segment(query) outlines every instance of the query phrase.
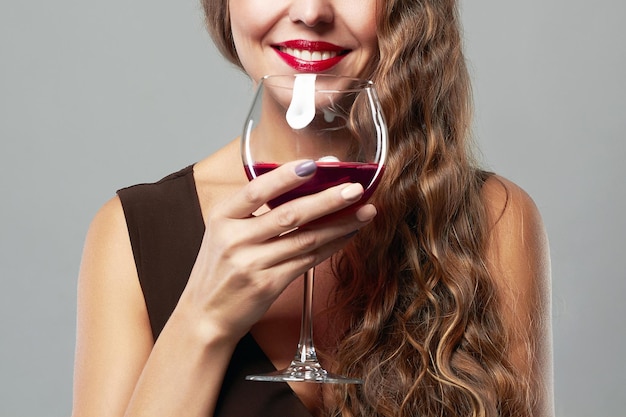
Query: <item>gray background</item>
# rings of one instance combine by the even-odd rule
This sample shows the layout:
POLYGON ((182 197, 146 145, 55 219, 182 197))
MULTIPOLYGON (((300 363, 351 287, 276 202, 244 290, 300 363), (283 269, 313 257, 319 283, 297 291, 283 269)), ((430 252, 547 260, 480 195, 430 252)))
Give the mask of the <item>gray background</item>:
MULTIPOLYGON (((93 2, 79 0, 0 1, 0 346, 0 417, 65 416, 70 414, 75 315, 75 284, 84 236, 92 215, 118 188, 138 182, 153 181, 207 155, 238 133, 250 92, 249 82, 219 58, 205 33, 197 0, 166 2, 144 0, 93 2)), ((626 202, 624 165, 626 122, 626 28, 626 2, 619 0, 519 0, 462 1, 469 60, 474 80, 476 109, 475 131, 487 166, 519 183, 534 197, 544 216, 551 241, 552 252, 557 416, 625 416, 626 362, 624 358, 626 273, 622 240, 626 202)))

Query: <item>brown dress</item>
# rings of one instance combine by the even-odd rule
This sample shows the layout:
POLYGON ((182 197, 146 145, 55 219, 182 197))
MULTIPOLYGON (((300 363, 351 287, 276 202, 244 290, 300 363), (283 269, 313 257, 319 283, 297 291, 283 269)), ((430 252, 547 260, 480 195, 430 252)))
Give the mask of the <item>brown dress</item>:
MULTIPOLYGON (((205 228, 193 174, 193 165, 170 175, 155 183, 134 185, 117 191, 122 203, 139 278, 148 312, 153 335, 156 340, 176 305, 187 282, 200 247, 205 228)), ((214 417, 237 417, 241 416, 268 417, 311 417, 311 414, 286 383, 245 381, 246 374, 272 371, 276 369, 251 335, 247 334, 239 343, 234 352, 224 379, 215 412, 214 417)))

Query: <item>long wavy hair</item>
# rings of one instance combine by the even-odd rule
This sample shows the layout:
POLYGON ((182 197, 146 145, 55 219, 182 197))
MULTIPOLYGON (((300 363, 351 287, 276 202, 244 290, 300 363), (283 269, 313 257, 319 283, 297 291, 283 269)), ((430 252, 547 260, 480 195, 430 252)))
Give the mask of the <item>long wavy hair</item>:
MULTIPOLYGON (((378 27, 379 56, 366 75, 374 80, 388 122, 390 142, 385 174, 377 191, 372 198, 381 215, 359 233, 332 264, 338 280, 333 306, 349 322, 334 355, 338 372, 364 378, 363 386, 339 385, 334 388, 335 400, 327 415, 349 417, 521 416, 530 414, 531 403, 526 385, 507 360, 509 341, 498 311, 497 292, 485 264, 486 241, 490 229, 480 190, 489 175, 478 168, 469 150, 470 127, 472 114, 470 81, 463 54, 458 11, 456 0, 387 0, 379 2, 378 27)), ((202 0, 210 32, 218 48, 227 59, 240 66, 230 30, 227 0, 202 0)))

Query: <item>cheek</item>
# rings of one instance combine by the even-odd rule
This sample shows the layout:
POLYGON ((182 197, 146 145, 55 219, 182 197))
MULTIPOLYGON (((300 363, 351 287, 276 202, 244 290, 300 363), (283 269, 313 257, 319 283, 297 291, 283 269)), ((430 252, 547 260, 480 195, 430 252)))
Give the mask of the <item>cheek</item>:
POLYGON ((258 48, 264 37, 271 28, 273 23, 270 11, 265 2, 257 0, 230 0, 229 4, 230 20, 231 28, 233 39, 237 53, 244 67, 249 60, 254 60, 253 54, 258 53, 258 48))
POLYGON ((238 48, 246 33, 250 31, 251 24, 249 21, 249 17, 252 13, 249 1, 231 0, 229 3, 229 10, 231 30, 235 44, 238 48))
POLYGON ((377 50, 377 32, 376 28, 377 20, 376 12, 377 8, 376 1, 365 1, 361 2, 355 2, 350 4, 348 9, 344 10, 344 16, 351 16, 347 21, 351 28, 352 33, 357 37, 362 47, 373 50, 377 50))
POLYGON ((262 1, 254 0, 231 0, 229 3, 229 8, 231 28, 233 35, 236 39, 242 39, 246 38, 259 40, 269 29, 273 21, 267 6, 262 1))

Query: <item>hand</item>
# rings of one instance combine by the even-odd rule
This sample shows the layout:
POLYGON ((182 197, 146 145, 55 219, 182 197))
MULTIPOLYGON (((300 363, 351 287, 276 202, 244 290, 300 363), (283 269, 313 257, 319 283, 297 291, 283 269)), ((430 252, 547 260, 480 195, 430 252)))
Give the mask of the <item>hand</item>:
POLYGON ((282 166, 251 181, 228 200, 216 205, 208 217, 204 238, 187 286, 181 299, 193 308, 197 320, 211 332, 211 337, 225 338, 237 342, 263 314, 280 294, 294 279, 340 250, 348 241, 351 234, 371 221, 377 212, 371 204, 357 205, 349 210, 342 210, 358 202, 364 192, 361 184, 342 184, 313 195, 298 198, 257 216, 252 215, 269 201, 309 180, 316 168, 312 161, 296 161, 282 166))

